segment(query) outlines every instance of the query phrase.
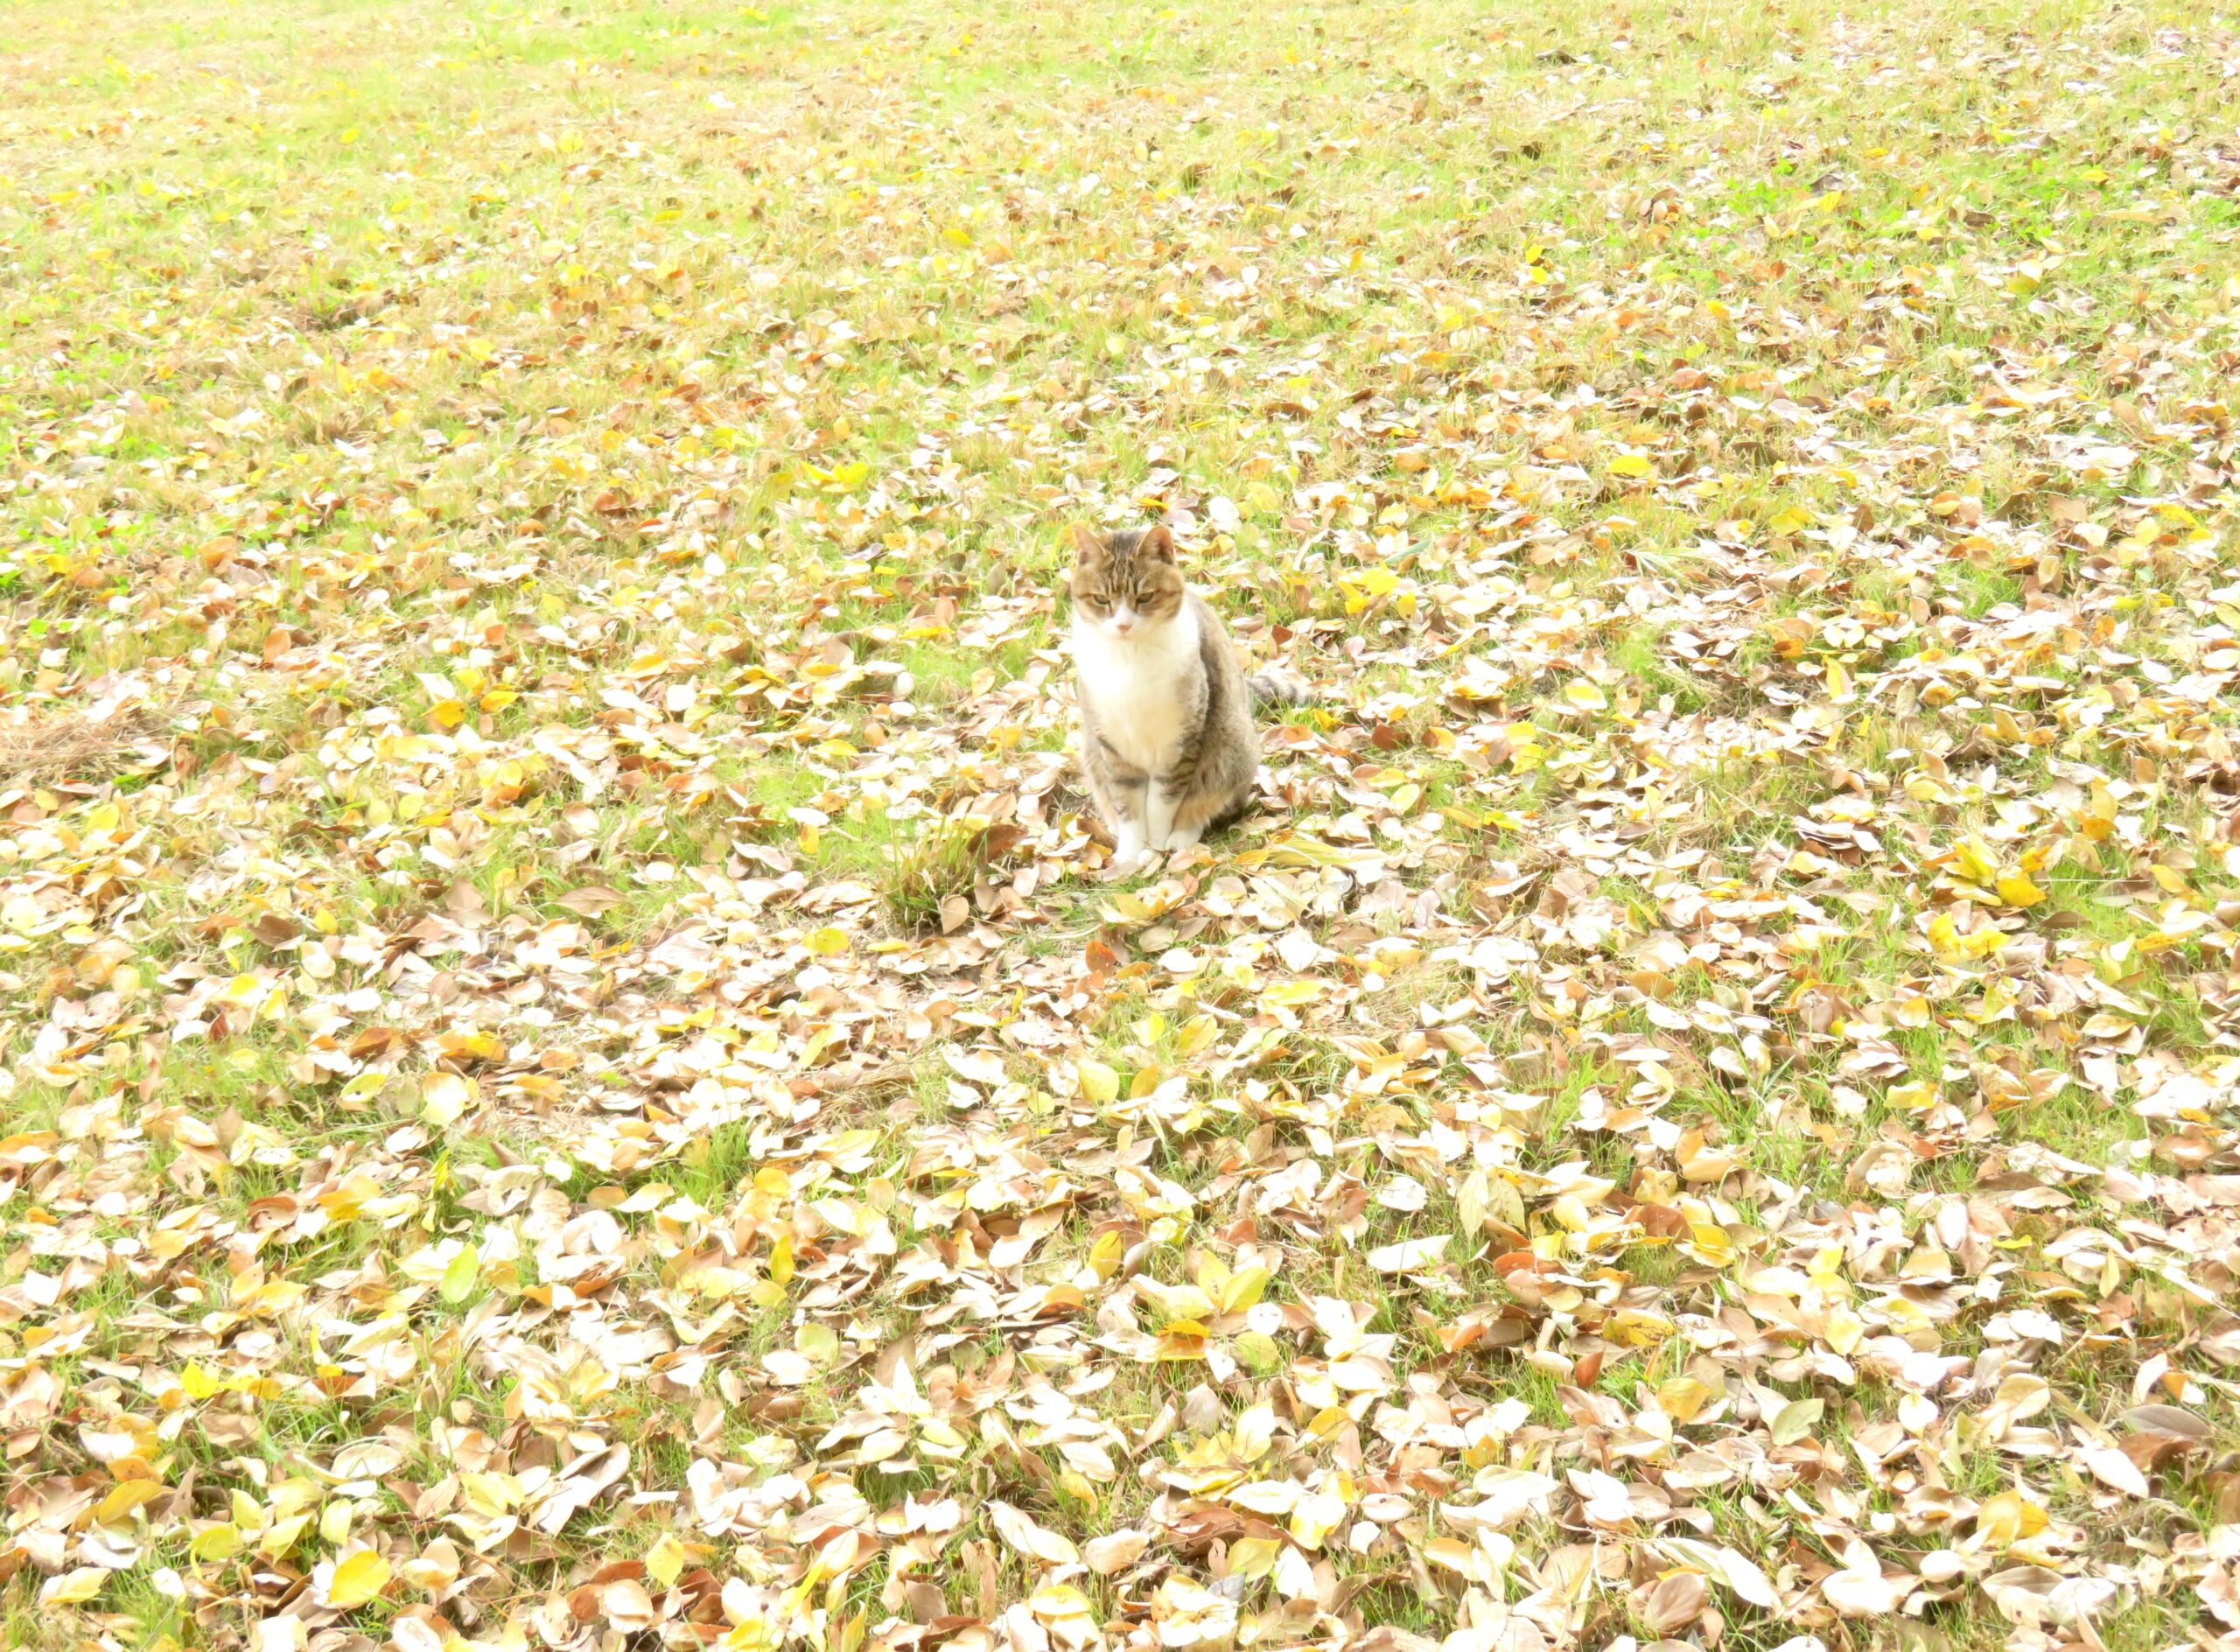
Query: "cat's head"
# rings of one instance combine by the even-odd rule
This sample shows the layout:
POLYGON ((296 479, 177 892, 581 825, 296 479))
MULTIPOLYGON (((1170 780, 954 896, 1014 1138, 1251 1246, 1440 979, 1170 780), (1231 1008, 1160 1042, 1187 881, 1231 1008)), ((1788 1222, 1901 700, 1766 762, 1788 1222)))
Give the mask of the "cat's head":
POLYGON ((1112 636, 1125 637, 1170 622, 1181 609, 1185 591, 1172 536, 1164 525, 1102 533, 1077 524, 1072 531, 1077 554, 1069 584, 1077 612, 1112 636))

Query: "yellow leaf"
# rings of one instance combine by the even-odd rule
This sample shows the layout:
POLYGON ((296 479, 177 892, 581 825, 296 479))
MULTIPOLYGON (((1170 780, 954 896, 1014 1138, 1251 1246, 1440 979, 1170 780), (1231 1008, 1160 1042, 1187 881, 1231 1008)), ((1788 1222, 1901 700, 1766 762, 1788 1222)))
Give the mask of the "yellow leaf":
POLYGON ((1290 1517, 1290 1532, 1295 1541, 1306 1549, 1316 1549, 1348 1515, 1345 1501, 1327 1491, 1309 1493, 1294 1506, 1290 1517))
POLYGON ((206 1528, 195 1536, 189 1546, 190 1558, 198 1560, 225 1560, 239 1553, 244 1546, 244 1540, 237 1527, 229 1522, 206 1528))
POLYGON ((780 1236, 773 1247, 769 1263, 769 1278, 781 1288, 789 1283, 794 1272, 794 1249, 792 1234, 787 1233, 780 1236))
POLYGON ((38 1599, 41 1605, 75 1605, 92 1600, 99 1592, 109 1574, 105 1569, 96 1566, 81 1566, 51 1578, 41 1587, 38 1599))
POLYGON ((1711 1390, 1697 1378, 1682 1376, 1670 1379, 1657 1386, 1656 1395, 1659 1409, 1676 1422, 1684 1424, 1698 1416, 1712 1397, 1711 1390))
POLYGON ((2043 901, 2048 896, 2027 875, 2015 873, 1998 878, 1995 886, 1999 899, 2010 906, 2027 907, 2043 901))
POLYGON ((1201 1014, 1191 1018, 1181 1028, 1178 1040, 1179 1054, 1186 1058, 1199 1054, 1216 1041, 1220 1035, 1220 1025, 1211 1016, 1201 1014))
POLYGON ((339 1222, 355 1220, 368 1201, 380 1196, 380 1185, 360 1172, 346 1180, 342 1185, 319 1195, 317 1203, 332 1220, 339 1222))
POLYGON ((2048 1511, 2011 1489, 1985 1501, 1976 1516, 1978 1535, 1991 1545, 2004 1548, 2034 1536, 2045 1529, 2049 1522, 2048 1511))
POLYGON ((681 1573, 689 1556, 684 1544, 673 1534, 665 1532, 654 1544, 645 1558, 646 1572, 663 1589, 672 1586, 681 1573))
POLYGON ((1823 1338, 1838 1354, 1848 1357, 1864 1338, 1867 1329, 1866 1322, 1844 1305, 1838 1303, 1828 1309, 1822 1333, 1823 1338))
POLYGON ((480 1262, 479 1250, 473 1244, 467 1244, 446 1265, 439 1284, 439 1294, 444 1303, 455 1306, 465 1301, 473 1290, 479 1276, 480 1262))
POLYGON ((812 955, 822 957, 835 956, 848 950, 850 940, 846 931, 833 926, 825 926, 808 932, 802 938, 802 944, 812 955))
POLYGON ((1118 1076, 1115 1069, 1100 1061, 1084 1059, 1075 1062, 1076 1076, 1082 1098, 1096 1105, 1105 1105, 1116 1100, 1118 1094, 1118 1076))
POLYGON ((1240 1312, 1253 1306, 1261 1300, 1270 1282, 1270 1272, 1265 1267, 1256 1264, 1243 1269, 1228 1278, 1219 1290, 1211 1293, 1222 1313, 1240 1312))
POLYGON ((1599 686, 1585 679, 1575 679, 1564 689, 1563 696, 1567 703, 1577 709, 1599 712, 1607 708, 1608 699, 1599 686))
POLYGON ((461 1074, 446 1072, 430 1073, 421 1083, 423 1120, 438 1130, 455 1123, 478 1098, 479 1089, 473 1080, 461 1074))
POLYGON ((1737 1253, 1732 1239, 1723 1228, 1709 1222, 1693 1222, 1691 1226, 1690 1242, 1687 1249, 1700 1260, 1713 1267, 1726 1267, 1736 1258, 1737 1253))
POLYGON ((378 1597, 388 1585, 392 1572, 388 1562, 375 1550, 363 1548, 338 1562, 328 1586, 327 1605, 339 1610, 347 1610, 361 1606, 378 1597))
POLYGON ((1065 1584, 1045 1584, 1029 1597, 1029 1608, 1037 1617, 1047 1621, 1068 1618, 1093 1618, 1095 1610, 1093 1605, 1081 1591, 1065 1584))
POLYGON ((1970 881, 1981 885, 1989 885, 1998 877, 1998 869, 1997 858, 1981 838, 1972 836, 1962 840, 1953 850, 1956 868, 1970 881))
POLYGON ((1100 1281, 1108 1281, 1113 1277, 1124 1257, 1126 1244, 1119 1229, 1109 1229, 1100 1235, 1091 1245, 1088 1255, 1088 1264, 1100 1281))
POLYGON ((1936 1085, 1923 1081, 1894 1086, 1886 1094, 1886 1100, 1894 1106, 1914 1111, 1924 1112, 1936 1106, 1939 1099, 1939 1091, 1936 1085))
POLYGON ((438 1049, 447 1058, 457 1060, 495 1061, 505 1054, 506 1046, 494 1034, 478 1030, 453 1031, 442 1033, 438 1040, 438 1049))
POLYGON ((1654 469, 1647 458, 1638 454, 1624 453, 1614 458, 1608 467, 1613 474, 1623 477, 1638 479, 1651 476, 1654 469))
POLYGON ((2007 936, 1997 928, 1986 928, 1963 935, 1950 915, 1940 914, 1929 924, 1929 940, 1939 958, 1949 960, 1984 958, 2000 951, 2006 943, 2007 936))
MULTIPOLYGON (((259 1554, 270 1559, 276 1560, 290 1550, 309 1523, 311 1516, 307 1514, 298 1514, 276 1522, 261 1537, 257 1545, 259 1554)), ((350 1506, 346 1499, 328 1507, 346 1508, 350 1506)))
POLYGON ((1426 1559, 1442 1566, 1467 1575, 1472 1569, 1477 1551, 1459 1539, 1449 1537, 1438 1537, 1423 1544, 1418 1552, 1426 1559))
POLYGON ((128 1516, 130 1513, 162 1494, 164 1488, 160 1482, 149 1479, 134 1479, 117 1485, 96 1506, 94 1517, 96 1523, 106 1525, 114 1524, 128 1516))
POLYGON ((1655 1314, 1634 1310, 1623 1310, 1606 1320, 1602 1334, 1624 1347, 1639 1348, 1656 1346, 1671 1335, 1676 1328, 1672 1322, 1655 1314))
POLYGON ((1228 1567, 1231 1575, 1257 1579, 1271 1572, 1282 1550, 1282 1544, 1274 1538, 1247 1537, 1239 1539, 1230 1545, 1228 1555, 1228 1567))

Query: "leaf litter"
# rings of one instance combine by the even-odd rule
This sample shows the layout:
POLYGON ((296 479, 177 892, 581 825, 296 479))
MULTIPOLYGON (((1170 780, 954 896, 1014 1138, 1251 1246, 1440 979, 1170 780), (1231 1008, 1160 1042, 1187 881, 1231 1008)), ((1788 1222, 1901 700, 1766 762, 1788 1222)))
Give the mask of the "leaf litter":
POLYGON ((2240 774, 2233 748, 2236 284, 2230 19, 1906 6, 1864 21, 1810 4, 1720 24, 1651 9, 1263 8, 1250 38, 1217 12, 390 8, 331 32, 286 6, 88 33, 66 7, 22 9, 0 138, 4 285, 0 659, 0 1414, 9 1460, 0 1594, 11 1643, 225 1648, 1012 1648, 2179 1647, 2240 1634, 2233 1208, 2240 1202, 2240 774), (1263 810, 1209 849, 1120 882, 1066 760, 1063 527, 1158 514, 1248 648, 1318 688, 1270 737, 1263 810))

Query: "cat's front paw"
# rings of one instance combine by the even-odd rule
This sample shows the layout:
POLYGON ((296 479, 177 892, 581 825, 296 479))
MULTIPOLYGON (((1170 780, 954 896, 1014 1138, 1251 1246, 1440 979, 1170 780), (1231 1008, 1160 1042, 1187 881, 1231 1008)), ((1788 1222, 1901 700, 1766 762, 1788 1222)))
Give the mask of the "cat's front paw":
POLYGON ((1116 870, 1124 872, 1133 872, 1148 858, 1149 850, 1144 835, 1140 830, 1124 830, 1118 833, 1112 864, 1116 870))

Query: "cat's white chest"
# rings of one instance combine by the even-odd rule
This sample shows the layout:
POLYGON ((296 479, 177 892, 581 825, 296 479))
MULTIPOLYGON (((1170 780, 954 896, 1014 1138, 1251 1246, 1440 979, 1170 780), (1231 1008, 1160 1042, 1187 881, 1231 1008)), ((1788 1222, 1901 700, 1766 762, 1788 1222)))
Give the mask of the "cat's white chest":
POLYGON ((1094 708, 1099 734, 1124 760, 1151 774, 1161 773, 1174 761, 1186 732, 1186 720, 1195 702, 1195 682, 1200 666, 1196 619, 1186 606, 1172 620, 1122 639, 1085 620, 1076 619, 1071 637, 1080 696, 1094 708))

